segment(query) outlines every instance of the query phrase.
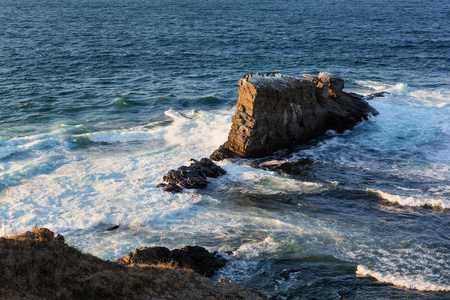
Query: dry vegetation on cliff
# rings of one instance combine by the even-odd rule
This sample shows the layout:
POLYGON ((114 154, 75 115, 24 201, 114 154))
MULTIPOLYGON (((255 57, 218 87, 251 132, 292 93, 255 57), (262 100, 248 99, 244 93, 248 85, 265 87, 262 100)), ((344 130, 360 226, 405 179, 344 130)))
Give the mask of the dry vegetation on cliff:
POLYGON ((266 299, 264 296, 251 290, 226 281, 212 283, 209 279, 198 276, 192 271, 184 269, 176 269, 170 264, 152 266, 141 264, 122 265, 117 263, 102 260, 89 254, 84 254, 75 248, 65 244, 62 236, 55 237, 54 233, 44 228, 34 228, 32 231, 0 239, 0 299, 158 299, 266 299))

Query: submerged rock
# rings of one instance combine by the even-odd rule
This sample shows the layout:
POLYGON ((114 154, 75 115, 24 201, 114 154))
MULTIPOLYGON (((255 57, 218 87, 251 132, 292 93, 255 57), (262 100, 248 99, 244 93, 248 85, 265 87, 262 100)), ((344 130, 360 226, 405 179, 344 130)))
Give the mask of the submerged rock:
POLYGON ((384 97, 386 97, 384 96, 390 94, 389 92, 383 91, 384 92, 379 92, 373 93, 369 95, 368 95, 364 98, 367 100, 371 100, 375 98, 384 97))
POLYGON ((344 80, 331 74, 321 72, 318 77, 305 74, 301 77, 276 74, 263 76, 259 75, 243 77, 239 83, 239 96, 236 113, 232 118, 232 125, 227 142, 211 155, 211 159, 218 160, 236 155, 243 158, 261 157, 269 155, 278 150, 291 148, 323 135, 327 130, 331 129, 340 132, 351 128, 358 122, 378 113, 359 95, 343 92, 344 80))
POLYGON ((171 251, 164 247, 148 247, 136 249, 125 256, 117 260, 117 262, 129 264, 133 263, 146 264, 155 264, 171 262, 175 263, 179 267, 191 269, 198 274, 210 277, 214 275, 216 271, 225 266, 227 260, 217 254, 218 253, 211 253, 204 248, 199 246, 186 246, 181 249, 175 249, 171 251))

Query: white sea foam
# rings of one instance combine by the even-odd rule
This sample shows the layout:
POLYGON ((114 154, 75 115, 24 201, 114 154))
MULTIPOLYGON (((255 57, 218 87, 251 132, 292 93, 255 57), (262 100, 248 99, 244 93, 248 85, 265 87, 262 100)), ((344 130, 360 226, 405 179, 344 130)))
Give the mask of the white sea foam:
POLYGON ((101 224, 120 224, 124 226, 131 226, 153 222, 160 225, 173 219, 179 221, 198 210, 193 204, 201 200, 199 194, 187 192, 176 196, 162 191, 155 187, 160 182, 165 172, 188 162, 191 157, 206 157, 225 140, 230 126, 232 110, 202 112, 198 111, 175 112, 171 109, 166 113, 174 120, 167 126, 142 126, 133 128, 76 135, 74 137, 87 137, 95 142, 119 143, 114 147, 106 148, 99 152, 91 152, 75 149, 76 152, 60 152, 59 148, 70 134, 70 126, 63 126, 52 133, 15 139, 1 143, 4 156, 17 152, 32 149, 41 149, 42 154, 35 158, 8 162, 0 167, 2 183, 7 184, 0 193, 0 204, 4 209, 0 222, 7 228, 14 228, 18 231, 29 230, 34 223, 60 232, 78 230, 87 230, 101 224), (148 140, 159 139, 175 146, 161 149, 161 144, 154 146, 145 143, 133 145, 131 153, 127 142, 148 140))
POLYGON ((227 138, 228 132, 231 127, 231 116, 234 110, 216 111, 199 111, 197 112, 193 110, 182 113, 174 111, 171 109, 165 112, 165 114, 173 119, 173 123, 167 127, 167 130, 164 134, 164 138, 169 144, 190 145, 210 145, 217 146, 225 142, 227 138))
POLYGON ((394 203, 404 206, 418 207, 425 206, 429 206, 438 207, 446 209, 450 209, 450 200, 442 198, 432 198, 421 195, 408 196, 404 196, 396 195, 384 192, 380 190, 370 189, 366 190, 376 193, 385 200, 394 203))
POLYGON ((159 137, 156 133, 149 130, 144 130, 141 128, 137 128, 135 129, 117 130, 85 134, 91 141, 96 142, 112 143, 125 142, 133 142, 150 140, 155 139, 159 137))
POLYGON ((154 140, 163 140, 171 145, 188 145, 217 146, 226 141, 231 122, 232 111, 225 110, 223 111, 197 111, 193 110, 185 111, 175 111, 170 109, 164 114, 173 120, 168 126, 159 126, 149 129, 144 126, 140 126, 132 128, 90 133, 81 135, 87 137, 94 142, 116 143, 123 142, 132 142, 154 140))
MULTIPOLYGON (((447 88, 420 88, 412 87, 404 83, 390 84, 372 81, 357 81, 358 84, 362 86, 370 89, 376 92, 386 91, 395 95, 399 95, 407 98, 403 102, 408 105, 415 106, 442 107, 448 107, 450 104, 450 90, 447 88)), ((369 94, 372 92, 367 92, 363 94, 369 94)), ((395 99, 398 101, 401 99, 395 99)))
POLYGON ((224 162, 222 166, 228 173, 228 175, 220 178, 214 182, 217 184, 223 183, 228 186, 230 181, 235 183, 246 184, 246 189, 262 194, 270 195, 282 192, 302 192, 300 193, 316 192, 325 189, 324 185, 315 182, 301 181, 281 176, 275 172, 261 169, 257 169, 250 166, 224 162))
POLYGON ((281 245, 280 246, 280 241, 275 240, 273 236, 269 234, 263 241, 257 242, 247 243, 239 247, 233 254, 237 257, 260 257, 264 255, 269 255, 278 252, 281 245))
POLYGON ((421 291, 450 291, 450 286, 438 284, 427 281, 424 277, 420 275, 412 276, 403 276, 400 274, 392 274, 388 272, 381 272, 370 269, 362 265, 357 265, 356 275, 363 277, 372 277, 376 279, 381 282, 395 285, 396 286, 404 288, 420 290, 421 291))
POLYGON ((3 145, 0 145, 0 159, 5 158, 13 154, 18 153, 24 152, 38 148, 42 145, 46 143, 45 136, 42 135, 38 136, 22 138, 15 138, 5 142, 3 145))

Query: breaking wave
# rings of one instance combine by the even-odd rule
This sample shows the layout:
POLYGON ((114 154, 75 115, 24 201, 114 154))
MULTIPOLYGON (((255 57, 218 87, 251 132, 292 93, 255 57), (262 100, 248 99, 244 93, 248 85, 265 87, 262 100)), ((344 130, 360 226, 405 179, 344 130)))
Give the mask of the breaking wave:
POLYGON ((441 198, 431 198, 429 197, 416 195, 412 196, 406 196, 396 195, 388 193, 378 190, 370 189, 366 189, 379 195, 383 199, 389 202, 398 204, 403 206, 418 207, 429 206, 442 208, 446 209, 450 209, 450 200, 441 198))
POLYGON ((363 277, 372 277, 381 282, 395 285, 395 286, 404 288, 413 289, 421 291, 450 291, 450 285, 445 285, 437 284, 426 281, 422 276, 418 275, 413 278, 411 277, 390 274, 389 272, 384 273, 377 271, 372 270, 362 265, 357 265, 356 275, 363 277))

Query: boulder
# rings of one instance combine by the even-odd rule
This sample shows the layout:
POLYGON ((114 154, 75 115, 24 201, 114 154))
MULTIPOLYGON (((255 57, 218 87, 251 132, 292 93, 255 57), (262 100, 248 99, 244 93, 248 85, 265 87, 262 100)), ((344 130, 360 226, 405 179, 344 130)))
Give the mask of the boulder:
POLYGON ((121 263, 130 264, 134 263, 156 265, 160 263, 164 263, 171 262, 175 263, 178 267, 191 269, 199 275, 210 277, 214 275, 216 271, 225 266, 227 260, 216 253, 217 252, 211 253, 204 248, 199 246, 186 246, 181 249, 175 249, 171 251, 164 247, 147 247, 136 249, 123 257, 118 259, 117 262, 121 263))
POLYGON ((116 261, 119 262, 129 264, 133 263, 146 264, 151 264, 151 265, 155 264, 168 262, 170 259, 171 252, 168 248, 164 247, 145 247, 141 248, 136 248, 133 252, 129 252, 128 254, 120 258, 116 261))
POLYGON ((183 166, 175 170, 171 170, 163 177, 163 181, 168 182, 166 183, 178 185, 190 189, 200 188, 204 188, 207 186, 206 175, 202 172, 197 169, 190 167, 183 166))
POLYGON ((164 191, 165 191, 173 193, 177 193, 182 192, 182 188, 179 186, 173 183, 167 183, 169 184, 161 183, 156 186, 164 191))
POLYGON ((172 250, 171 255, 171 259, 175 262, 181 267, 184 267, 192 269, 198 274, 210 277, 214 275, 216 271, 225 266, 227 260, 220 256, 216 253, 212 253, 208 252, 205 248, 198 246, 187 246, 180 249, 176 249, 172 250))
POLYGON ((362 96, 343 92, 344 80, 332 74, 322 72, 317 76, 305 74, 301 77, 277 74, 255 75, 247 75, 239 81, 239 95, 235 114, 232 118, 232 125, 227 142, 212 154, 210 158, 216 160, 236 156, 246 158, 254 158, 270 155, 278 150, 292 148, 322 135, 330 129, 340 132, 351 128, 360 121, 378 113, 364 100, 362 96))
POLYGON ((319 80, 323 83, 328 86, 328 95, 332 96, 336 96, 339 92, 340 94, 344 88, 344 80, 332 74, 324 72, 320 72, 318 76, 319 80))
POLYGON ((213 163, 210 159, 206 158, 203 158, 199 160, 201 161, 194 160, 196 159, 191 159, 191 167, 192 167, 204 173, 206 177, 216 178, 222 175, 226 174, 226 171, 224 170, 219 166, 213 163))

